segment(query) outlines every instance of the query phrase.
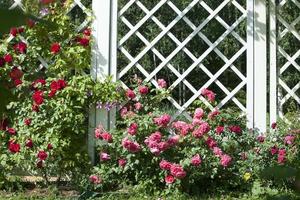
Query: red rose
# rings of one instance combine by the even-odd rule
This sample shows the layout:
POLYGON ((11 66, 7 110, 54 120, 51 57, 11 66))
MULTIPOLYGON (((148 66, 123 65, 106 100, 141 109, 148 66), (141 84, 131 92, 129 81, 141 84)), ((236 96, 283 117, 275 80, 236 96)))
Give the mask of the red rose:
POLYGON ((17 66, 13 67, 9 75, 12 80, 16 80, 19 79, 23 76, 23 72, 17 67, 15 67, 17 66))
POLYGON ((31 119, 28 118, 24 120, 24 124, 27 126, 30 126, 31 124, 31 119))
POLYGON ((274 121, 271 125, 272 130, 273 129, 276 129, 277 125, 276 121, 275 123, 274 121))
POLYGON ((15 80, 14 81, 14 85, 17 86, 22 84, 23 83, 21 79, 17 79, 15 80))
POLYGON ((57 82, 56 81, 52 81, 50 85, 50 87, 51 91, 55 91, 58 90, 59 86, 57 82))
POLYGON ((15 37, 16 37, 18 33, 18 29, 15 27, 14 27, 10 29, 10 34, 15 37))
POLYGON ((127 89, 126 94, 126 96, 130 99, 134 99, 136 95, 135 95, 134 91, 133 91, 129 89, 127 89))
POLYGON ((8 63, 12 63, 13 59, 12 55, 8 54, 7 53, 4 57, 5 62, 8 63))
POLYGON ((62 79, 60 79, 57 81, 58 87, 59 91, 60 90, 64 89, 67 85, 66 81, 62 79))
POLYGON ((57 54, 60 50, 60 44, 58 43, 53 43, 51 46, 51 51, 53 54, 57 54))
POLYGON ((9 141, 8 146, 9 151, 12 153, 16 153, 20 152, 20 144, 19 144, 14 141, 9 141))
POLYGON ((35 112, 39 112, 39 105, 35 104, 32 106, 32 110, 35 112))
POLYGON ((16 131, 14 128, 8 128, 7 131, 10 135, 16 135, 17 132, 16 131))
POLYGON ((84 35, 86 36, 90 36, 91 34, 91 29, 90 28, 86 28, 83 32, 84 35))
POLYGON ((216 141, 211 137, 209 135, 206 141, 205 141, 209 148, 212 149, 217 146, 217 145, 216 141))
POLYGON ((103 133, 102 133, 100 137, 104 140, 108 142, 109 143, 111 143, 113 141, 112 136, 110 133, 105 132, 103 133))
POLYGON ((33 147, 33 141, 30 139, 28 139, 25 144, 26 147, 31 148, 33 147))
POLYGON ((89 41, 91 41, 87 38, 79 38, 78 40, 79 44, 85 47, 89 45, 89 41))
POLYGON ((36 90, 32 96, 32 98, 36 105, 41 105, 44 101, 43 95, 43 91, 37 90, 37 92, 36 90))
POLYGON ((18 33, 23 33, 24 32, 24 28, 23 27, 19 27, 18 29, 18 33))
POLYGON ((37 155, 37 157, 41 160, 46 160, 48 156, 48 154, 44 151, 39 151, 37 155))
POLYGON ((47 146, 48 151, 49 150, 53 149, 52 143, 51 145, 50 142, 47 146))
POLYGON ((140 94, 144 95, 148 93, 149 92, 149 88, 146 86, 140 86, 139 89, 140 94))
POLYGON ((240 126, 229 126, 228 128, 230 132, 236 133, 239 134, 243 131, 242 130, 240 126))
POLYGON ((171 184, 174 183, 175 179, 174 176, 170 175, 168 175, 165 177, 165 181, 167 184, 171 184))
POLYGON ((31 86, 32 86, 33 89, 37 89, 39 85, 44 86, 46 83, 47 82, 43 79, 38 79, 34 81, 31 86))
POLYGON ((219 135, 224 132, 224 127, 223 126, 220 126, 216 127, 215 131, 217 135, 219 135))
POLYGON ((18 53, 25 54, 27 49, 27 47, 26 43, 22 42, 20 42, 15 45, 14 46, 14 50, 18 53))

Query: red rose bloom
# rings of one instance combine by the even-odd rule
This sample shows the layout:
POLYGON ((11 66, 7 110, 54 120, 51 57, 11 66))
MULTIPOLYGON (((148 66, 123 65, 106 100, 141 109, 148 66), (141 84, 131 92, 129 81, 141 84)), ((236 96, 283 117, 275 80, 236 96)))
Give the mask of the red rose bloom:
POLYGON ((41 160, 46 160, 48 156, 48 154, 44 151, 39 151, 37 155, 37 157, 41 160))
POLYGON ((78 40, 79 44, 83 46, 83 47, 87 47, 89 45, 89 41, 91 41, 87 38, 78 38, 78 40))
POLYGON ((33 147, 33 141, 30 139, 28 139, 25 144, 26 147, 31 148, 33 147))
POLYGON ((32 106, 32 110, 35 112, 39 112, 39 105, 35 104, 32 106))
POLYGON ((60 90, 64 89, 67 85, 66 81, 62 79, 60 79, 57 81, 58 85, 58 89, 60 90))
POLYGON ((53 43, 51 46, 51 51, 53 54, 57 54, 60 50, 60 48, 61 48, 59 43, 53 43))
POLYGON ((9 141, 8 146, 9 151, 12 153, 16 153, 20 152, 20 144, 19 144, 14 141, 9 141))
POLYGON ((22 84, 23 83, 21 79, 17 79, 15 80, 14 81, 14 85, 17 86, 22 84))
POLYGON ((134 92, 135 91, 133 91, 129 89, 127 89, 126 94, 126 96, 130 99, 134 99, 136 96, 134 92))
POLYGON ((174 176, 170 175, 168 175, 165 177, 165 181, 167 184, 171 184, 174 183, 175 179, 174 176))
POLYGON ((52 143, 51 145, 50 142, 47 146, 48 151, 49 150, 53 149, 52 143))
POLYGON ((12 80, 16 80, 21 78, 23 75, 23 73, 18 67, 14 66, 9 75, 12 80))
POLYGON ((14 128, 8 128, 7 131, 10 135, 16 135, 17 132, 16 131, 14 128))
POLYGON ((6 54, 4 57, 5 62, 8 63, 12 63, 13 59, 13 58, 10 54, 6 54))
POLYGON ((90 36, 91 34, 91 30, 92 29, 88 28, 84 30, 83 33, 85 36, 90 36))
POLYGON ((125 159, 120 159, 119 158, 118 163, 120 167, 125 167, 125 166, 127 162, 125 159))
POLYGON ((37 90, 37 92, 36 90, 32 96, 32 98, 36 105, 41 105, 44 101, 43 95, 43 91, 37 90))
POLYGON ((18 29, 15 27, 14 27, 10 29, 10 34, 15 37, 16 37, 18 33, 18 29))
POLYGON ((35 80, 32 84, 32 88, 34 89, 37 89, 39 84, 43 86, 47 83, 46 82, 44 79, 39 79, 35 80))
POLYGON ((15 45, 14 46, 14 50, 18 53, 25 54, 27 49, 27 47, 26 43, 22 42, 20 42, 15 45))
POLYGON ((28 118, 24 120, 24 124, 27 126, 29 126, 31 123, 31 119, 28 118))
POLYGON ((146 86, 140 86, 139 89, 140 94, 144 95, 148 93, 149 92, 149 88, 146 86))
POLYGON ((23 33, 24 32, 24 28, 23 27, 19 27, 18 29, 18 33, 23 33))

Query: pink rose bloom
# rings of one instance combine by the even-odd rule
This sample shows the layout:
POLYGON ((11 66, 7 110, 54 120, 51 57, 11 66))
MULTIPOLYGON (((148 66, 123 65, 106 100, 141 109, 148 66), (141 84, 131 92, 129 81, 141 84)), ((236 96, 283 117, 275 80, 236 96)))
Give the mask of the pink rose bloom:
POLYGON ((162 152, 167 150, 169 148, 169 144, 166 142, 160 142, 158 145, 160 151, 162 151, 162 152))
POLYGON ((167 141, 170 146, 174 146, 178 144, 180 139, 180 136, 178 135, 174 135, 176 136, 173 136, 169 138, 168 139, 167 141))
POLYGON ((122 141, 122 146, 130 152, 135 153, 139 152, 140 150, 141 152, 141 148, 140 146, 137 142, 133 142, 128 139, 129 138, 124 138, 122 141))
POLYGON ((148 94, 149 90, 150 89, 146 86, 140 86, 139 89, 140 94, 144 95, 147 94, 148 94))
POLYGON ((180 132, 181 135, 186 136, 190 130, 190 125, 185 122, 181 121, 176 121, 178 122, 174 122, 172 125, 172 127, 176 129, 176 130, 180 132))
POLYGON ((110 155, 106 153, 102 152, 100 154, 100 160, 102 161, 106 161, 110 160, 110 155))
POLYGON ((13 128, 8 128, 7 131, 10 135, 16 135, 17 131, 13 128))
POLYGON ((270 150, 272 155, 274 155, 278 153, 278 148, 275 146, 273 146, 270 150))
POLYGON ((213 153, 218 157, 221 157, 223 154, 222 150, 218 147, 214 147, 213 149, 213 153))
POLYGON ((167 84, 165 80, 163 79, 158 79, 157 83, 158 81, 158 86, 161 88, 166 88, 167 86, 167 84))
POLYGON ((96 129, 95 132, 95 137, 96 139, 100 139, 101 137, 101 133, 99 129, 96 129))
POLYGON ((154 118, 154 122, 156 125, 164 127, 168 125, 171 119, 171 116, 167 114, 165 114, 159 117, 154 118))
POLYGON ((120 159, 119 158, 118 163, 120 167, 125 167, 125 166, 127 163, 126 159, 120 159))
POLYGON ((224 131, 224 126, 220 126, 216 127, 215 131, 217 135, 219 135, 223 133, 224 131))
POLYGON ((194 126, 200 125, 204 122, 200 119, 193 118, 192 125, 193 126, 194 126))
POLYGON ((184 178, 186 176, 186 172, 184 171, 183 167, 177 164, 172 164, 170 169, 171 175, 172 175, 177 178, 180 179, 184 178))
POLYGON ((170 170, 172 165, 173 164, 165 160, 162 160, 159 164, 160 168, 163 170, 170 170))
POLYGON ((228 128, 230 132, 237 133, 235 134, 240 134, 242 131, 241 127, 239 126, 229 126, 228 128))
POLYGON ((142 104, 139 102, 138 102, 134 104, 135 110, 137 110, 138 111, 142 109, 142 104))
POLYGON ((90 182, 94 184, 100 184, 102 182, 101 178, 96 175, 91 175, 89 178, 90 182))
POLYGON ((194 119, 202 119, 204 115, 204 113, 203 109, 199 108, 197 108, 194 113, 194 119))
POLYGON ((100 137, 104 140, 108 142, 109 143, 111 143, 113 141, 112 136, 110 133, 106 132, 105 132, 103 133, 102 133, 100 137))
POLYGON ((174 176, 170 175, 168 175, 165 177, 165 181, 167 184, 171 184, 174 183, 175 179, 174 176))
POLYGON ((208 118, 212 120, 218 115, 221 113, 217 110, 215 110, 213 111, 208 114, 208 118))
POLYGON ((210 90, 209 90, 206 88, 202 90, 201 94, 205 97, 211 102, 214 102, 215 98, 215 93, 210 90))
POLYGON ((193 156, 191 160, 191 164, 194 166, 199 166, 200 165, 202 161, 201 158, 199 154, 197 154, 193 156))
POLYGON ((292 145, 294 142, 295 138, 296 137, 292 135, 288 135, 284 138, 285 144, 290 145, 292 145))
POLYGON ((127 130, 128 134, 132 135, 136 135, 138 128, 138 124, 136 123, 132 123, 128 129, 127 130))
POLYGON ((208 123, 206 122, 205 122, 201 124, 198 129, 194 130, 192 134, 193 134, 194 137, 199 138, 200 138, 204 135, 210 131, 210 127, 208 123))
POLYGON ((279 149, 278 152, 278 158, 277 162, 280 164, 284 164, 284 163, 286 159, 286 150, 284 149, 279 149))
POLYGON ((211 137, 209 136, 206 141, 205 141, 209 148, 212 149, 217 146, 217 142, 211 137))
POLYGON ((129 89, 127 89, 126 92, 126 96, 130 99, 134 99, 136 96, 133 90, 129 89))
POLYGON ((229 165, 232 160, 232 159, 229 155, 225 154, 221 156, 220 164, 224 167, 230 166, 229 165))
POLYGON ((265 136, 261 135, 257 137, 258 142, 263 143, 264 143, 265 139, 265 136))
POLYGON ((122 118, 124 118, 128 112, 128 109, 125 107, 124 107, 120 110, 120 114, 122 118))
POLYGON ((149 138, 149 139, 153 141, 160 142, 162 138, 162 134, 158 131, 156 131, 156 132, 151 134, 149 138))

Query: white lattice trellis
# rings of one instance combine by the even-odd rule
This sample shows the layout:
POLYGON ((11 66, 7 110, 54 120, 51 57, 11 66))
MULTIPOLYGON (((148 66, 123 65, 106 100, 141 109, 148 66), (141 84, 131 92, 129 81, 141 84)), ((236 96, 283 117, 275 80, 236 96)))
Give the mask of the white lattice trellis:
POLYGON ((181 11, 172 1, 163 0, 158 2, 150 11, 139 1, 131 0, 124 7, 120 9, 118 16, 122 21, 130 30, 124 37, 120 39, 118 46, 119 49, 131 62, 123 69, 119 71, 118 78, 122 78, 134 66, 138 68, 142 74, 146 77, 145 81, 150 81, 157 87, 157 83, 154 77, 162 68, 167 67, 177 76, 177 80, 170 86, 170 89, 174 89, 181 81, 186 87, 192 91, 193 96, 184 103, 184 105, 180 105, 173 98, 169 98, 170 102, 179 110, 174 117, 176 117, 182 113, 187 117, 190 118, 186 112, 183 112, 199 97, 208 106, 213 110, 213 106, 201 96, 201 90, 208 87, 215 82, 227 96, 219 104, 216 108, 220 108, 231 100, 244 112, 246 112, 246 108, 234 95, 246 85, 246 78, 233 64, 247 49, 246 44, 247 44, 241 36, 234 31, 234 30, 241 22, 247 18, 247 12, 244 7, 240 5, 237 1, 232 1, 228 0, 224 1, 214 10, 204 1, 197 0, 191 1, 187 7, 181 11), (231 33, 242 45, 235 55, 228 59, 218 48, 218 45, 231 33), (215 42, 211 42, 206 35, 202 33, 202 29, 213 19, 216 19, 226 30, 215 42), (193 64, 182 74, 178 72, 175 67, 170 64, 171 60, 179 51, 183 51, 193 60, 193 64), (217 79, 227 68, 231 68, 241 80, 237 87, 231 91, 230 91, 217 79), (210 79, 209 81, 200 88, 196 88, 185 79, 196 67, 200 67, 210 79), (200 4, 210 15, 198 26, 194 25, 185 15, 197 4, 200 4), (202 62, 213 50, 226 64, 216 73, 212 74, 202 62), (229 3, 236 7, 242 14, 232 25, 228 25, 218 14, 229 3), (161 60, 161 64, 154 69, 150 74, 139 64, 139 60, 149 51, 151 51, 161 60), (135 57, 131 56, 127 50, 122 45, 134 34, 145 44, 145 48, 135 57), (162 30, 152 41, 149 41, 138 31, 149 18, 162 30), (165 58, 155 47, 155 44, 159 42, 166 34, 170 39, 176 43, 177 47, 170 55, 165 58), (165 25, 156 18, 154 14, 166 3, 178 16, 170 23, 165 25), (198 59, 186 46, 194 37, 200 37, 209 47, 198 59), (170 30, 182 19, 193 31, 186 39, 181 42, 170 30), (126 18, 124 15, 134 3, 146 14, 136 25, 132 25, 126 18))
POLYGON ((284 114, 283 107, 287 102, 288 100, 292 99, 296 101, 300 106, 300 98, 297 92, 300 88, 300 79, 296 85, 288 85, 284 78, 285 78, 284 73, 285 72, 292 69, 292 68, 296 69, 299 74, 300 72, 300 66, 297 62, 300 56, 300 49, 291 54, 287 53, 281 45, 281 41, 283 41, 285 36, 289 33, 298 43, 298 47, 300 48, 300 34, 300 30, 296 30, 296 25, 298 25, 300 21, 300 15, 295 18, 292 22, 289 22, 285 19, 279 13, 287 3, 292 3, 294 7, 300 9, 300 3, 296 0, 286 1, 288 0, 282 0, 278 2, 273 0, 271 3, 271 19, 270 23, 271 27, 270 44, 270 59, 271 63, 270 68, 270 81, 271 85, 270 92, 271 96, 270 97, 270 116, 271 123, 276 121, 276 118, 279 113, 279 117, 284 118, 284 114), (279 56, 285 59, 284 63, 277 60, 279 56), (279 30, 279 26, 283 26, 283 30, 279 30))

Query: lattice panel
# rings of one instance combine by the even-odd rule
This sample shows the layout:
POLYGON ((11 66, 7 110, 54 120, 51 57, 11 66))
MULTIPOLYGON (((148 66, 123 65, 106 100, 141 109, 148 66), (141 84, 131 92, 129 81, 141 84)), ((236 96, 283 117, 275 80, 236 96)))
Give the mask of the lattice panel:
MULTIPOLYGON (((86 28, 90 23, 92 19, 92 14, 89 7, 90 7, 92 2, 88 0, 73 0, 69 10, 66 11, 66 15, 71 15, 73 19, 78 25, 78 27, 73 31, 79 32, 86 28)), ((11 0, 11 5, 8 9, 18 9, 16 8, 22 9, 24 12, 25 10, 23 3, 27 0, 11 0)), ((36 70, 41 70, 45 68, 48 68, 50 63, 52 63, 52 61, 51 60, 47 60, 40 56, 38 56, 38 61, 39 59, 40 64, 39 68, 36 70)), ((40 12, 40 16, 36 17, 42 18, 50 11, 46 9, 42 9, 40 12)), ((17 37, 23 42, 27 44, 28 45, 30 45, 30 42, 28 41, 23 37, 18 35, 17 37)), ((14 38, 11 34, 9 38, 7 38, 7 42, 11 42, 14 38)), ((65 41, 66 44, 69 41, 65 41)), ((6 4, 10 5, 8 2, 6 4)))
POLYGON ((118 78, 123 81, 125 87, 129 86, 129 80, 135 73, 158 88, 157 79, 162 78, 166 79, 169 84, 169 89, 172 90, 173 98, 168 98, 177 111, 175 117, 183 114, 190 119, 189 115, 185 112, 198 98, 203 102, 213 111, 214 106, 201 96, 201 92, 205 87, 214 90, 217 94, 219 103, 216 107, 221 108, 225 106, 234 106, 242 112, 246 112, 246 52, 246 28, 247 18, 246 1, 224 0, 188 0, 184 1, 172 0, 120 0, 119 4, 118 21, 119 30, 118 37, 118 78))
POLYGON ((295 108, 299 110, 300 106, 300 22, 300 5, 299 1, 295 0, 283 0, 278 3, 277 8, 278 14, 277 18, 278 30, 278 34, 277 38, 278 44, 278 62, 279 78, 278 82, 279 86, 279 113, 280 117, 283 117, 285 113, 291 109, 295 110, 295 108))

